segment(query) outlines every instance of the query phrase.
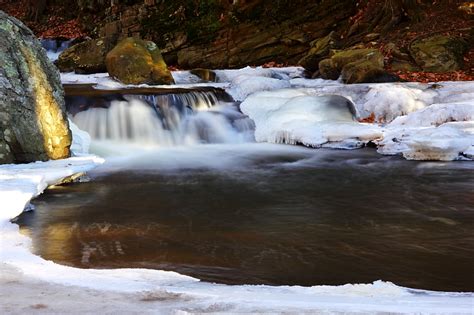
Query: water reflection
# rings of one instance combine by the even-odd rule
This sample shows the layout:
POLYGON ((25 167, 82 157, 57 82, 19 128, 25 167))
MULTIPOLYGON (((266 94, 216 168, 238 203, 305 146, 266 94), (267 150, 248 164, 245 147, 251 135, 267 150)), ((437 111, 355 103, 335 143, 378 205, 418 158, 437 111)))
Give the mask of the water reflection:
POLYGON ((83 268, 138 267, 173 270, 208 281, 231 283, 297 284, 304 285, 358 283, 381 279, 416 288, 449 291, 474 291, 473 265, 474 243, 473 163, 421 163, 404 161, 398 158, 380 156, 370 150, 346 151, 312 150, 279 146, 250 147, 202 146, 199 152, 176 154, 176 150, 149 153, 126 160, 111 161, 92 175, 93 181, 53 189, 35 201, 36 211, 22 216, 19 221, 23 228, 32 234, 35 252, 47 259, 83 268))

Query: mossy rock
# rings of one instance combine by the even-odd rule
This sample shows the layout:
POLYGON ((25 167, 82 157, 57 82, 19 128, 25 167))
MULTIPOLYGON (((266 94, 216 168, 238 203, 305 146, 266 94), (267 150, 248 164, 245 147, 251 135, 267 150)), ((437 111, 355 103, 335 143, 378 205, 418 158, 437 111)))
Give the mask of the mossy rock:
POLYGON ((369 60, 360 60, 347 64, 343 68, 341 74, 341 78, 343 82, 348 84, 361 83, 373 83, 390 82, 394 82, 399 81, 398 77, 394 75, 389 74, 382 68, 375 64, 369 60))
POLYGON ((113 77, 126 84, 173 84, 174 80, 164 61, 160 51, 156 44, 150 41, 146 41, 135 38, 126 38, 117 44, 106 56, 106 65, 108 73, 113 77))
POLYGON ((340 71, 335 67, 331 59, 325 59, 319 62, 319 71, 321 78, 328 80, 336 80, 338 79, 340 75, 340 71))
POLYGON ((332 61, 335 68, 341 71, 345 65, 358 61, 366 61, 370 63, 375 67, 382 68, 384 67, 384 58, 382 54, 378 50, 374 49, 348 49, 350 50, 345 50, 335 53, 331 58, 332 61))
POLYGON ((410 53, 416 62, 424 71, 433 72, 438 72, 440 73, 454 71, 461 69, 463 65, 463 57, 467 50, 468 46, 466 42, 461 38, 442 35, 438 35, 426 38, 415 41, 410 47, 410 53))
POLYGON ((374 82, 376 77, 378 83, 381 78, 388 77, 384 69, 384 57, 377 49, 350 49, 349 50, 337 51, 330 51, 330 58, 322 60, 319 64, 319 71, 322 78, 325 79, 336 80, 342 75, 343 82, 348 83, 363 83, 374 82))
POLYGON ((331 33, 324 37, 316 40, 311 43, 311 47, 307 54, 303 58, 299 60, 298 64, 305 68, 307 70, 313 72, 319 69, 319 62, 321 61, 329 55, 331 49, 337 48, 338 44, 338 40, 339 36, 335 32, 331 32, 331 33))
POLYGON ((61 53, 56 63, 61 72, 69 72, 73 71, 77 73, 86 74, 102 72, 106 71, 105 59, 106 55, 113 46, 104 38, 97 39, 85 41, 72 46, 61 53))

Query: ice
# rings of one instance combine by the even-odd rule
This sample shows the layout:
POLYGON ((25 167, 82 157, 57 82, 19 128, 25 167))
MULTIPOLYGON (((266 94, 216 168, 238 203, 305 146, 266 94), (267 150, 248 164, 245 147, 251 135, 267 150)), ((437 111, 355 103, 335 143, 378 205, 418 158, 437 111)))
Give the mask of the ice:
POLYGON ((412 87, 395 84, 383 84, 379 85, 371 85, 368 93, 364 97, 361 112, 368 113, 374 113, 375 117, 378 121, 391 121, 399 116, 408 114, 423 108, 432 103, 435 95, 435 92, 412 87))
POLYGON ((378 151, 383 154, 397 154, 401 153, 405 158, 415 160, 443 160, 447 161, 461 159, 472 159, 471 151, 474 144, 474 100, 448 104, 434 104, 421 110, 412 113, 406 116, 399 117, 386 126, 385 136, 384 140, 380 142, 378 151))
POLYGON ((172 76, 178 78, 175 85, 150 85, 146 84, 136 85, 127 85, 120 82, 109 76, 108 73, 82 74, 77 74, 73 72, 65 73, 61 73, 61 82, 64 84, 87 84, 94 85, 94 88, 102 90, 111 90, 133 88, 155 88, 162 89, 185 88, 213 87, 226 89, 229 85, 229 83, 216 83, 212 82, 208 83, 199 83, 192 80, 193 75, 186 71, 179 71, 175 76, 175 72, 172 72, 172 76))
POLYGON ((434 104, 430 106, 406 116, 399 117, 389 124, 388 127, 404 126, 415 127, 420 127, 439 126, 445 123, 455 121, 474 121, 474 98, 470 101, 461 102, 446 104, 434 104))
POLYGON ((248 96, 256 92, 263 91, 273 90, 286 88, 290 87, 290 83, 286 80, 282 80, 268 77, 258 77, 247 75, 240 75, 233 79, 231 83, 231 87, 226 90, 234 99, 234 100, 241 101, 245 100, 248 96))
POLYGON ((356 84, 346 85, 336 81, 324 80, 319 79, 313 80, 298 78, 290 80, 292 87, 298 88, 307 88, 307 93, 315 95, 336 94, 344 96, 352 100, 355 104, 360 118, 365 118, 373 114, 378 122, 390 122, 399 116, 405 115, 435 104, 442 104, 457 103, 466 101, 471 102, 474 100, 474 82, 443 82, 435 84, 409 83, 356 84))
POLYGON ((91 142, 91 138, 89 134, 86 132, 80 129, 69 119, 69 126, 72 133, 72 142, 70 150, 71 148, 72 155, 77 156, 83 155, 84 154, 88 154, 91 142))
POLYGON ((229 82, 230 86, 226 90, 236 101, 243 101, 250 95, 256 92, 273 90, 287 88, 291 85, 290 80, 296 77, 300 77, 303 75, 304 69, 299 67, 275 68, 265 68, 259 67, 255 68, 247 67, 242 69, 232 70, 215 70, 219 82, 229 82))
POLYGON ((334 95, 317 96, 309 95, 305 89, 286 89, 270 92, 262 92, 256 93, 247 98, 241 105, 241 110, 251 118, 256 123, 255 139, 260 142, 295 144, 301 143, 307 146, 318 147, 331 142, 340 143, 334 147, 351 149, 373 140, 379 139, 383 136, 381 130, 377 125, 362 124, 355 121, 356 114, 353 103, 342 96, 334 95))

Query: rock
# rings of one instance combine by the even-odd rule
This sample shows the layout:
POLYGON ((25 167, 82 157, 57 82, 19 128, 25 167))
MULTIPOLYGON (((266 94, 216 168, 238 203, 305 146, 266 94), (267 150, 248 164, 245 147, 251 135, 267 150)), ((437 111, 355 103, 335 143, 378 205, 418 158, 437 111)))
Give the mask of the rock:
POLYGON ((382 54, 376 49, 350 49, 341 51, 334 54, 331 58, 336 69, 342 70, 344 66, 350 63, 360 61, 367 61, 376 68, 383 68, 384 64, 384 58, 382 54))
POLYGON ((335 52, 330 58, 322 60, 319 64, 319 71, 323 79, 329 79, 334 80, 341 76, 343 83, 373 83, 398 81, 398 77, 388 74, 384 69, 384 57, 377 49, 365 49, 352 49, 335 52))
POLYGON ((380 33, 370 33, 364 36, 364 42, 372 42, 378 40, 380 37, 380 33))
POLYGON ((319 62, 319 71, 321 78, 329 80, 336 80, 338 79, 340 75, 340 71, 335 67, 331 59, 325 59, 319 62))
POLYGON ((163 59, 160 51, 156 44, 150 41, 146 41, 135 38, 126 38, 117 44, 106 56, 106 62, 107 70, 111 76, 126 84, 173 84, 174 80, 163 59))
POLYGON ((69 157, 70 153, 71 135, 65 110, 64 93, 57 68, 50 62, 40 43, 29 29, 16 19, 11 17, 0 11, 0 163, 23 162, 31 162, 39 160, 59 159, 69 157))
POLYGON ((414 62, 411 56, 406 52, 402 51, 393 43, 388 43, 386 46, 386 52, 390 54, 392 58, 390 65, 390 68, 395 71, 403 71, 416 72, 421 70, 414 62))
POLYGON ((344 66, 341 74, 341 78, 344 83, 352 84, 355 83, 372 83, 395 82, 400 81, 398 77, 394 75, 388 73, 382 68, 375 65, 371 62, 367 60, 362 60, 350 63, 344 66))
POLYGON ((468 47, 467 43, 462 38, 453 37, 442 35, 436 35, 434 36, 418 40, 412 43, 409 49, 412 56, 416 62, 424 71, 431 72, 446 72, 455 71, 461 69, 463 65, 463 57, 468 47))
POLYGON ((316 40, 311 43, 311 48, 308 52, 303 58, 299 60, 298 64, 308 70, 312 72, 319 70, 319 62, 328 56, 331 49, 336 49, 338 45, 338 41, 339 37, 335 32, 331 32, 331 33, 324 37, 316 40))
POLYGON ((207 69, 198 68, 190 71, 191 74, 195 75, 201 79, 201 80, 211 82, 216 82, 216 74, 214 71, 207 69))
POLYGON ((106 72, 105 57, 112 47, 111 42, 105 38, 100 38, 98 39, 88 40, 77 44, 70 47, 61 53, 56 63, 61 72, 69 72, 73 71, 77 73, 86 74, 104 72, 106 72))

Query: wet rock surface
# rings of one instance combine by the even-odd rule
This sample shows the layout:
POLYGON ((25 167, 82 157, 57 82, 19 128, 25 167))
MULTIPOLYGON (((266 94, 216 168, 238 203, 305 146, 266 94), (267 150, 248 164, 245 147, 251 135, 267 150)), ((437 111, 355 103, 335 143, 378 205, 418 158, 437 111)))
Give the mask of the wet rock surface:
POLYGON ((50 61, 40 43, 29 29, 18 20, 0 11, 0 163, 25 162, 64 158, 70 155, 71 136, 65 111, 63 92, 58 71, 50 61))

